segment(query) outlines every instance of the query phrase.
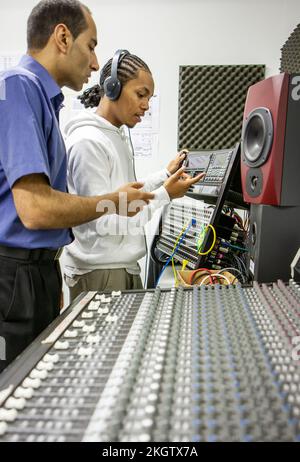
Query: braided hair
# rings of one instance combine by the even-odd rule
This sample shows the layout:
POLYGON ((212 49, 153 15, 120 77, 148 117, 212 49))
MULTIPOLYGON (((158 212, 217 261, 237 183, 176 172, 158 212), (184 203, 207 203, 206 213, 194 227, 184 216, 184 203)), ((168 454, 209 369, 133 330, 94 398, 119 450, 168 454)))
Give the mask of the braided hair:
MULTIPOLYGON (((126 54, 120 61, 118 65, 117 75, 123 87, 129 80, 137 78, 138 70, 144 70, 147 72, 151 73, 150 69, 144 61, 135 55, 130 54, 126 54)), ((77 97, 86 108, 93 107, 97 107, 101 99, 104 95, 104 91, 103 84, 106 78, 107 78, 111 75, 112 57, 104 66, 102 70, 100 80, 100 84, 97 84, 89 89, 88 89, 81 95, 77 97)))

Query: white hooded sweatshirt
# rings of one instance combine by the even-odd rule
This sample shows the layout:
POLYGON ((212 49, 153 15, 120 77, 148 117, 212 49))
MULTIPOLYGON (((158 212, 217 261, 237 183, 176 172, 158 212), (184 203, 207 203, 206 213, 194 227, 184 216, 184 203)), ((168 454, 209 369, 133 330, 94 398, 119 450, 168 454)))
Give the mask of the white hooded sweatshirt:
MULTIPOLYGON (((140 270, 137 261, 145 255, 146 249, 144 231, 144 225, 152 218, 154 211, 163 205, 169 203, 170 199, 166 189, 162 185, 168 176, 168 171, 164 169, 148 177, 144 181, 143 191, 154 191, 155 199, 139 213, 133 217, 120 216, 116 214, 106 215, 89 223, 73 228, 75 241, 65 248, 65 274, 70 277, 86 273, 96 269, 104 269, 125 268, 130 274, 138 274, 140 270)), ((84 196, 93 196, 102 195, 115 191, 128 182, 136 181, 133 162, 133 155, 130 143, 123 128, 118 129, 105 119, 94 113, 83 111, 68 123, 65 130, 66 134, 66 144, 68 159, 68 183, 69 193, 84 196)))

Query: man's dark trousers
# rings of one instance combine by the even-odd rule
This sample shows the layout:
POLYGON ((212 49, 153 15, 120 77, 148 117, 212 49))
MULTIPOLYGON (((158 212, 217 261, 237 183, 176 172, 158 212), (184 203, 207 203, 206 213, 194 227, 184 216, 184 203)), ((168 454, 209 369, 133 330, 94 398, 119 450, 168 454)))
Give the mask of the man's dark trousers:
POLYGON ((28 260, 12 258, 0 255, 0 344, 1 348, 0 355, 0 372, 34 340, 56 317, 59 313, 62 285, 58 260, 46 258, 42 255, 37 258, 34 250, 28 260), (2 351, 4 344, 6 352, 2 351))

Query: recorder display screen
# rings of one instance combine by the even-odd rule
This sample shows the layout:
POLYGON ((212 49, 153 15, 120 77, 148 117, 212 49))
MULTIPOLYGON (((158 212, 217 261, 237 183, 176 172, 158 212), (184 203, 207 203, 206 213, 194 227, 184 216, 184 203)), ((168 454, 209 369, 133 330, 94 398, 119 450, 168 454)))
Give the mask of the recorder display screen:
POLYGON ((190 152, 188 156, 188 163, 187 167, 190 169, 197 169, 204 170, 206 169, 208 165, 210 160, 210 156, 206 154, 200 154, 190 152))
POLYGON ((221 154, 215 157, 214 162, 214 166, 217 167, 221 167, 223 168, 227 166, 228 160, 228 155, 226 152, 225 154, 221 154))

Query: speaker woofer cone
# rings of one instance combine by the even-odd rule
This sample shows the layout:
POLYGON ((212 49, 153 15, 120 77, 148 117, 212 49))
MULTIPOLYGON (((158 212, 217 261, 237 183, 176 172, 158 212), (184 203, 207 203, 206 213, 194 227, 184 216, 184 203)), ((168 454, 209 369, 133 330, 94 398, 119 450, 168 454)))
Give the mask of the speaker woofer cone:
POLYGON ((257 108, 252 111, 246 119, 244 123, 242 137, 242 151, 243 161, 252 167, 257 167, 265 163, 270 153, 273 140, 273 123, 270 111, 266 108, 257 108))
POLYGON ((245 153, 246 159, 251 162, 255 162, 258 160, 262 153, 265 142, 266 134, 266 128, 264 122, 264 120, 260 114, 255 114, 249 121, 246 128, 245 135, 245 153))

